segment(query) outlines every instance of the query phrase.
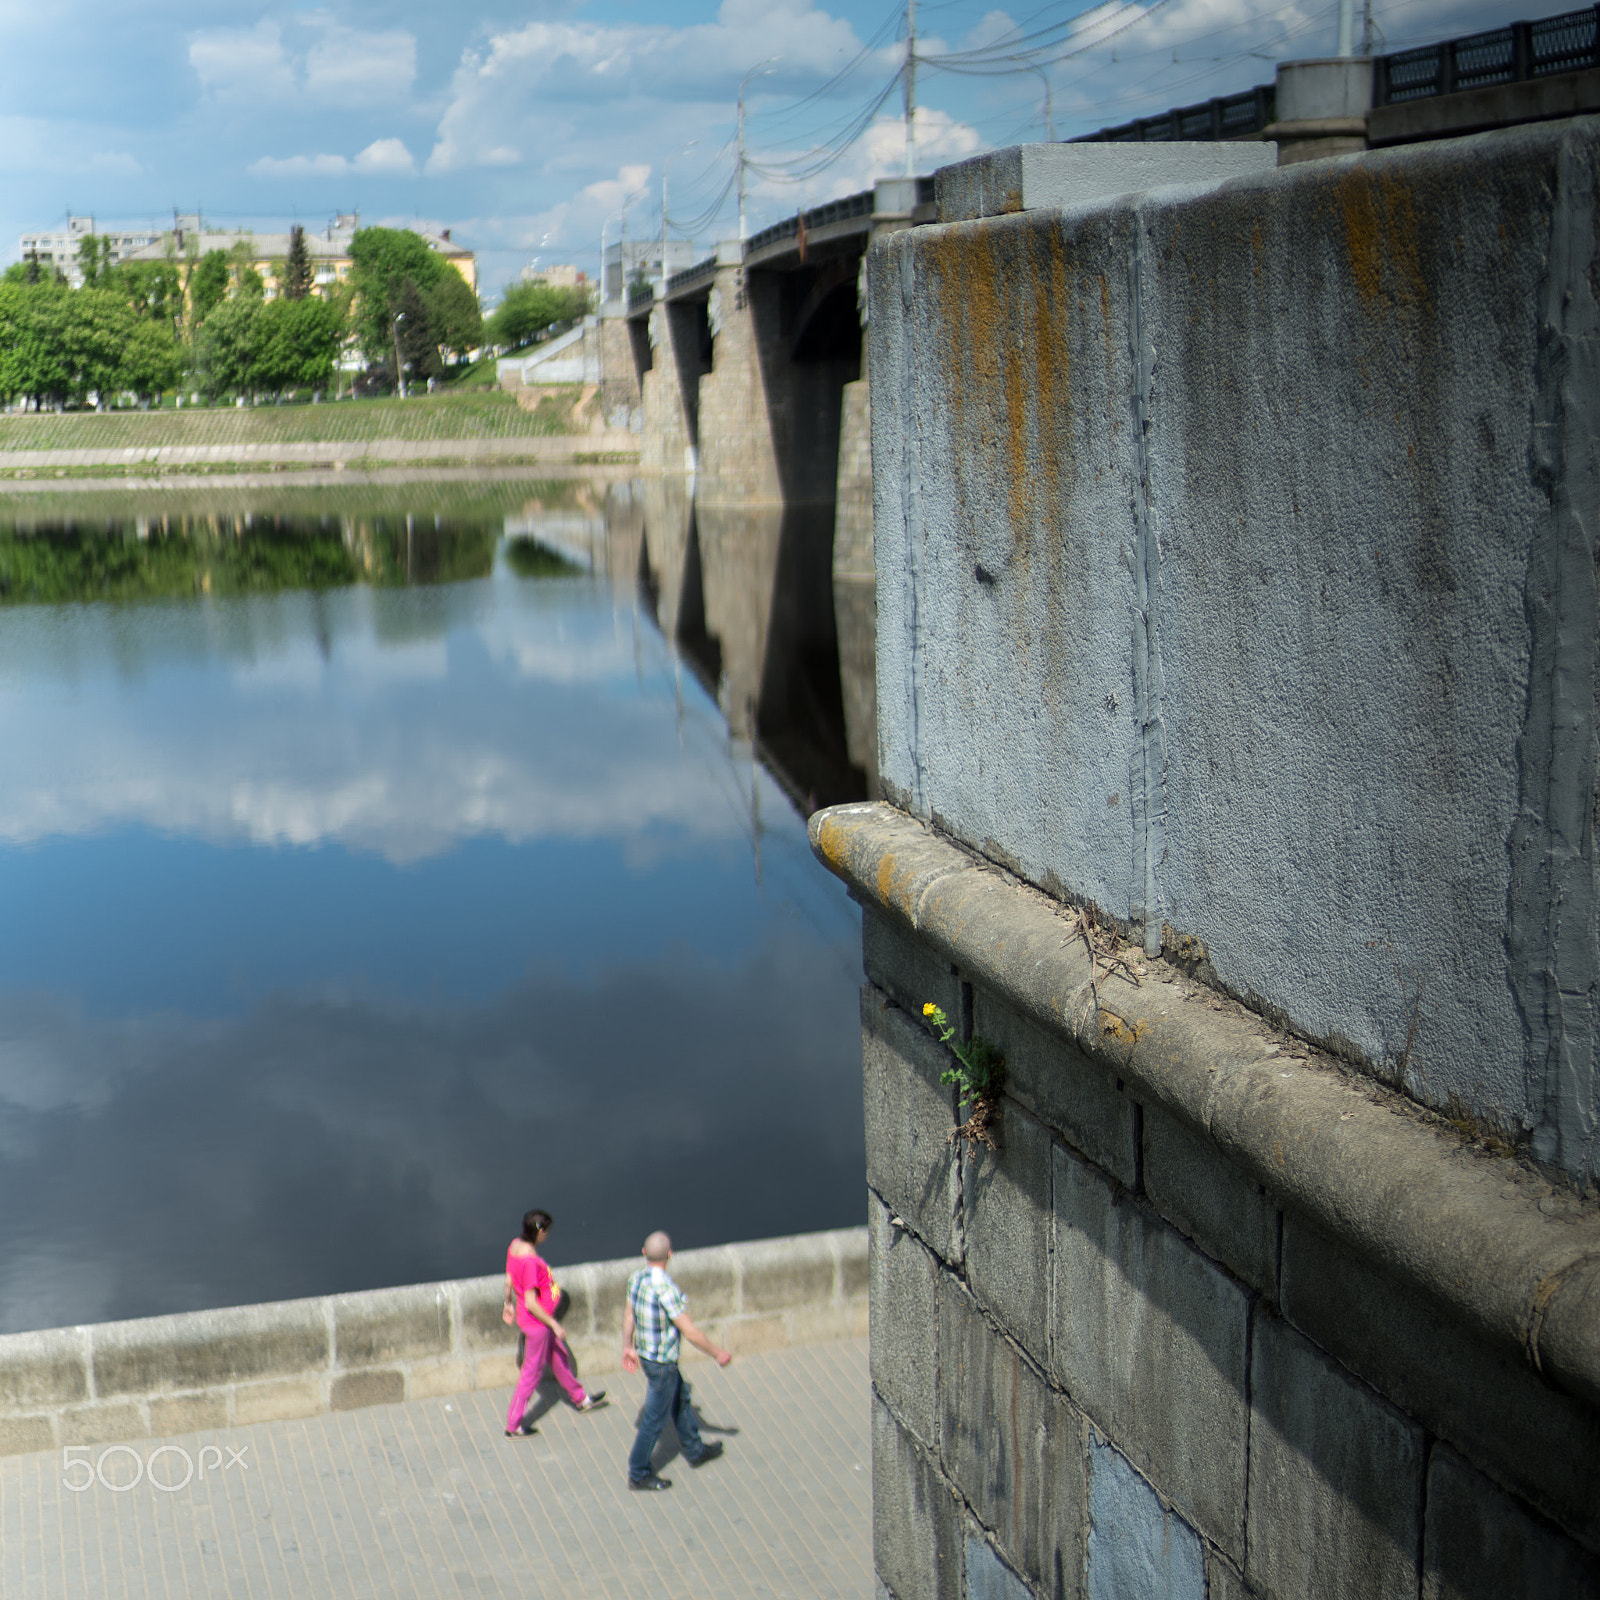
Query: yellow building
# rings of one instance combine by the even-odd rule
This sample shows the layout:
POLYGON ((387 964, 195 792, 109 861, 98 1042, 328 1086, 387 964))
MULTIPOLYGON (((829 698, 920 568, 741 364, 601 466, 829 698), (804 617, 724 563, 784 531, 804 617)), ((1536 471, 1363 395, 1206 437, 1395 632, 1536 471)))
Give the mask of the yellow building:
MULTIPOLYGON (((250 261, 263 280, 267 299, 275 298, 282 289, 278 279, 290 249, 290 232, 262 232, 244 229, 219 229, 206 225, 201 215, 178 215, 173 228, 147 244, 122 255, 122 261, 166 260, 169 243, 180 258, 191 254, 202 257, 215 249, 230 252, 242 241, 247 244, 250 261)), ((305 229, 305 242, 313 273, 313 291, 320 295, 348 280, 352 267, 349 245, 360 224, 359 213, 340 214, 322 230, 305 229)), ((438 234, 417 227, 414 231, 429 247, 457 269, 475 294, 478 286, 475 254, 452 241, 448 229, 438 234)))

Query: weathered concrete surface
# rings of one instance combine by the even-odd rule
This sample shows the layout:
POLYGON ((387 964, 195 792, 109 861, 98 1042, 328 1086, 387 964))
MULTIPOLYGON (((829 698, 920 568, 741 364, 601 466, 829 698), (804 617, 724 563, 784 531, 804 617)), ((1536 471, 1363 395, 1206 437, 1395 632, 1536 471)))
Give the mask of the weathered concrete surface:
POLYGON ((1596 297, 1597 120, 1578 119, 1237 178, 1197 197, 1159 190, 1122 201, 923 229, 875 245, 869 268, 881 756, 885 793, 1042 888, 1143 929, 1147 952, 1184 941, 1221 984, 1436 1106, 1458 1103, 1580 1179, 1600 1171, 1594 1056, 1600 949, 1591 812, 1596 796, 1596 529, 1600 522, 1600 306, 1596 297))
POLYGON ((1071 208, 1112 197, 1177 184, 1206 184, 1273 168, 1276 163, 1276 146, 1260 143, 1185 142, 1165 144, 1096 145, 1053 143, 1012 146, 939 169, 935 178, 939 222, 954 223, 1033 210, 1071 208))

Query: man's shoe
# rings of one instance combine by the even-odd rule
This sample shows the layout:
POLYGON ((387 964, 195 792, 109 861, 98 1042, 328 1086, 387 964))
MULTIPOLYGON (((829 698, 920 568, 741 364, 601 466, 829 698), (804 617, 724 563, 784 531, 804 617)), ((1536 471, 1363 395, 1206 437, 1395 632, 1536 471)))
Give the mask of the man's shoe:
POLYGON ((697 1468, 720 1457, 725 1447, 721 1441, 706 1444, 700 1456, 688 1461, 690 1468, 697 1468))
POLYGON ((672 1484, 670 1479, 663 1478, 653 1472, 642 1479, 636 1480, 629 1478, 628 1483, 630 1490, 641 1491, 667 1490, 671 1488, 672 1484))
POLYGON ((577 1411, 584 1412, 592 1411, 605 1403, 607 1391, 602 1389, 587 1392, 585 1400, 576 1407, 577 1411))

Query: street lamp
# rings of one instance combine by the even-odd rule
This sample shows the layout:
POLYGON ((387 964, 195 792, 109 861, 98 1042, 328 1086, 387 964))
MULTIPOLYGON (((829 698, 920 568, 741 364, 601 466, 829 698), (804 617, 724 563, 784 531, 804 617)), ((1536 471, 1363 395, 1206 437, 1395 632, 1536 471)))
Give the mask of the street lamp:
POLYGON ((401 350, 399 325, 404 319, 404 312, 395 312, 392 329, 396 356, 398 396, 403 401, 407 396, 404 372, 404 364, 401 350))
POLYGON ((668 169, 672 160, 698 145, 699 139, 694 139, 679 147, 663 160, 661 224, 660 293, 665 297, 668 274, 667 269, 668 193, 668 169))
POLYGON ((1053 123, 1052 89, 1049 77, 1044 68, 1034 63, 1025 63, 1028 69, 1039 74, 1044 85, 1045 93, 1044 105, 1047 137, 1050 142, 1055 142, 1053 123))
POLYGON ((739 84, 737 103, 738 216, 738 236, 742 244, 748 237, 746 219, 746 194, 745 89, 751 77, 757 74, 768 75, 775 71, 775 64, 782 58, 774 57, 765 60, 746 72, 739 84))

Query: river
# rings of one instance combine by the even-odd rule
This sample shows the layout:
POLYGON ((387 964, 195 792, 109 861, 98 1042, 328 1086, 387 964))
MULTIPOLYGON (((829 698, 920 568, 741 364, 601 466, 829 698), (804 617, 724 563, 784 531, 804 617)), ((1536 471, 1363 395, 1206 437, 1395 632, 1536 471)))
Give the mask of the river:
POLYGON ((661 486, 556 482, 545 485, 153 493, 143 501, 78 494, 0 506, 0 1040, 0 1332, 492 1273, 524 1208, 550 1209, 555 1262, 631 1254, 649 1228, 667 1227, 680 1247, 855 1224, 863 1213, 858 1021, 859 914, 807 849, 803 811, 862 791, 861 683, 841 680, 823 525, 751 512, 696 519, 661 486))

